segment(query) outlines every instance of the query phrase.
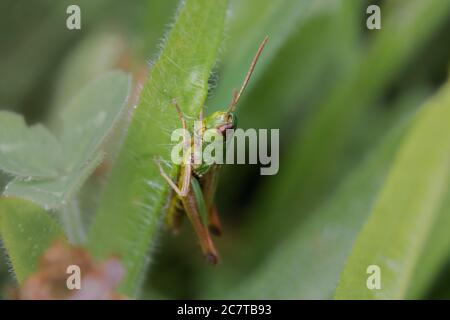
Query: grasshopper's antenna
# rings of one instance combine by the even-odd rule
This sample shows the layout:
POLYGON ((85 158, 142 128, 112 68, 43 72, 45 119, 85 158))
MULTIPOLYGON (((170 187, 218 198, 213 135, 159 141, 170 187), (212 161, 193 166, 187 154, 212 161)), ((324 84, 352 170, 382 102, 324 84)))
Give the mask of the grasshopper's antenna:
POLYGON ((233 92, 233 95, 231 103, 228 109, 227 113, 231 113, 235 108, 240 98, 247 86, 252 75, 259 58, 269 38, 270 37, 266 36, 260 45, 258 50, 253 60, 245 78, 242 86, 239 92, 236 95, 236 91, 233 92))

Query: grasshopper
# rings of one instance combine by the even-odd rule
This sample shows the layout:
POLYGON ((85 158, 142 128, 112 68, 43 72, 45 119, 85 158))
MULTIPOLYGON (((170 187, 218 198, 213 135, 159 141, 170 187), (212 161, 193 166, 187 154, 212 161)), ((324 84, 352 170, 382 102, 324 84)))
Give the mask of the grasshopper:
MULTIPOLYGON (((167 215, 167 225, 176 231, 180 224, 180 220, 184 213, 187 215, 199 240, 203 254, 208 262, 214 265, 218 263, 219 259, 218 253, 211 238, 211 234, 219 236, 223 233, 217 210, 213 200, 216 190, 220 164, 207 164, 203 162, 197 163, 193 160, 196 144, 203 140, 203 133, 209 129, 217 130, 217 133, 225 137, 228 129, 235 129, 237 125, 237 119, 234 111, 240 99, 248 84, 258 60, 268 40, 266 35, 253 59, 240 90, 233 90, 232 100, 226 112, 218 111, 206 117, 203 116, 203 108, 199 115, 200 129, 194 130, 194 138, 192 142, 183 137, 184 150, 188 151, 184 155, 189 158, 181 164, 176 183, 167 175, 159 162, 156 158, 156 163, 162 176, 173 190, 167 215)), ((186 120, 175 98, 172 102, 178 113, 183 129, 187 128, 186 120)))

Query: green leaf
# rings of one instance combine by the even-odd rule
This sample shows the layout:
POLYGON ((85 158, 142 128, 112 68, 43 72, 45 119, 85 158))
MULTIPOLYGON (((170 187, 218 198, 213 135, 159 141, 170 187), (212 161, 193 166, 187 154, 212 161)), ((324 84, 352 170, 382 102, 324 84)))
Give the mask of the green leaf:
MULTIPOLYGON (((7 185, 4 194, 10 196, 17 196, 35 202, 47 209, 60 207, 69 202, 76 192, 100 162, 102 158, 101 145, 110 133, 114 125, 123 114, 130 87, 130 77, 119 71, 111 71, 86 86, 78 95, 73 98, 66 108, 60 114, 62 133, 60 151, 55 148, 51 150, 43 150, 50 164, 60 160, 62 169, 56 177, 38 180, 34 179, 16 179, 7 185)), ((36 142, 31 137, 27 145, 34 152, 36 142)), ((30 152, 28 155, 32 160, 35 155, 30 152)))
POLYGON ((447 84, 436 96, 423 107, 400 149, 386 181, 367 222, 358 237, 346 266, 342 274, 336 293, 336 299, 360 298, 367 299, 401 299, 406 297, 408 288, 414 280, 414 271, 421 262, 419 259, 445 201, 450 182, 450 130, 448 124, 450 117, 450 84, 447 84), (368 276, 366 269, 372 265, 380 266, 381 274, 381 290, 368 290, 366 283, 368 276))
MULTIPOLYGON (((252 78, 253 86, 243 96, 237 109, 240 128, 279 128, 281 132, 287 132, 294 125, 298 126, 316 102, 322 98, 328 91, 336 85, 336 79, 349 63, 354 63, 354 56, 358 51, 354 49, 356 43, 354 34, 359 32, 358 5, 352 0, 340 0, 331 5, 325 5, 321 2, 315 2, 311 9, 307 8, 307 13, 298 17, 303 22, 298 28, 294 28, 288 35, 271 34, 270 45, 274 37, 285 37, 283 44, 268 63, 266 70, 258 77, 252 78), (335 49, 329 51, 330 46, 335 49)), ((220 185, 222 190, 228 190, 218 195, 224 206, 222 210, 228 210, 227 204, 233 210, 235 201, 245 190, 236 187, 235 177, 239 176, 243 186, 255 178, 251 176, 252 171, 249 166, 225 166, 221 175, 220 185)), ((237 24, 239 20, 252 21, 252 14, 256 13, 252 11, 245 17, 239 11, 239 18, 234 18, 231 22, 237 24)), ((241 79, 236 78, 236 86, 240 83, 241 79)), ((286 134, 283 139, 288 140, 290 134, 286 134)), ((232 33, 240 40, 241 35, 232 33)), ((268 60, 265 56, 261 59, 268 60)), ((259 211, 256 215, 261 216, 259 211)))
POLYGON ((81 163, 67 174, 58 176, 54 179, 34 180, 27 180, 15 179, 6 186, 4 191, 4 195, 9 196, 13 196, 28 200, 38 204, 46 210, 54 209, 58 209, 68 204, 82 185, 87 179, 102 160, 103 154, 101 151, 95 158, 88 161, 84 164, 81 163))
POLYGON ((327 176, 332 174, 333 164, 337 163, 336 158, 342 155, 351 138, 351 131, 364 113, 368 110, 377 97, 413 57, 416 53, 418 48, 426 42, 429 36, 445 19, 450 10, 450 2, 443 0, 424 2, 420 0, 400 1, 386 12, 384 26, 381 31, 377 33, 367 52, 363 53, 348 74, 337 85, 328 97, 321 103, 303 128, 299 129, 295 136, 298 137, 292 147, 289 158, 285 162, 285 172, 289 173, 289 177, 283 177, 282 172, 278 179, 284 179, 283 187, 277 186, 278 190, 296 190, 303 195, 299 200, 307 201, 319 194, 327 184, 327 176), (296 188, 297 181, 302 181, 301 186, 308 186, 305 190, 296 188), (398 19, 399 14, 407 15, 408 19, 398 19), (329 159, 336 159, 330 163, 329 159))
MULTIPOLYGON (((37 3, 30 3, 26 6, 19 2, 12 0, 0 2, 1 29, 9 28, 11 32, 2 34, 2 41, 3 49, 0 54, 0 95, 4 104, 8 107, 25 110, 35 115, 42 115, 42 109, 36 106, 40 101, 28 100, 24 97, 37 96, 32 93, 41 90, 44 85, 48 85, 50 77, 60 63, 61 55, 67 51, 86 32, 70 32, 65 26, 66 12, 69 2, 65 1, 56 2, 49 0, 42 0, 37 3), (17 20, 17 15, 20 11, 21 18, 17 20)), ((74 2, 85 12, 90 12, 82 17, 83 29, 90 30, 102 20, 103 16, 110 13, 111 1, 103 0, 94 1, 86 0, 78 0, 74 2)))
MULTIPOLYGON (((170 159, 170 137, 172 130, 182 127, 177 113, 171 101, 176 98, 184 113, 191 118, 197 117, 206 99, 208 88, 208 80, 222 40, 227 1, 189 0, 182 2, 176 22, 168 37, 158 60, 152 69, 148 80, 143 90, 140 103, 134 114, 124 145, 115 164, 109 183, 102 198, 101 203, 90 230, 89 246, 93 254, 101 258, 113 254, 120 256, 126 268, 126 276, 121 285, 121 292, 130 297, 136 297, 150 259, 148 252, 155 244, 161 218, 166 205, 169 188, 167 184, 162 178, 154 162, 155 157, 170 159)), ((169 171, 174 178, 179 167, 173 166, 169 171)))
POLYGON ((340 174, 338 165, 347 154, 347 148, 354 138, 355 128, 364 115, 407 63, 417 54, 417 49, 429 39, 429 35, 444 21, 450 11, 450 2, 445 0, 428 1, 412 0, 392 3, 394 8, 386 11, 382 30, 374 35, 373 41, 368 48, 336 84, 332 91, 313 111, 303 126, 299 127, 292 135, 288 153, 280 165, 281 170, 277 176, 261 187, 260 194, 251 214, 258 217, 258 221, 252 225, 248 234, 250 239, 257 239, 264 251, 279 240, 297 224, 292 222, 305 215, 298 214, 301 205, 301 212, 307 213, 319 203, 321 197, 328 192, 332 181, 340 174), (273 232, 261 239, 256 238, 255 233, 270 228, 273 232), (284 212, 282 219, 273 212, 284 212), (409 17, 399 19, 399 14, 409 17))
POLYGON ((172 22, 173 14, 176 10, 179 2, 178 0, 157 1, 151 0, 153 1, 146 1, 142 8, 137 9, 142 12, 141 13, 137 22, 138 27, 140 32, 138 41, 142 41, 143 50, 145 55, 149 54, 154 55, 159 49, 159 44, 167 29, 167 24, 172 22))
POLYGON ((230 40, 226 45, 226 51, 224 55, 223 64, 226 68, 223 71, 220 77, 220 86, 215 93, 210 103, 212 110, 223 108, 230 102, 231 98, 232 90, 240 86, 243 80, 258 46, 265 36, 269 34, 270 40, 264 51, 263 58, 258 62, 258 66, 255 70, 249 89, 257 80, 258 76, 263 74, 264 69, 268 66, 277 53, 288 39, 292 32, 298 29, 301 24, 306 18, 312 2, 311 0, 296 1, 286 0, 250 0, 246 1, 233 1, 230 7, 233 13, 230 23, 231 27, 230 33, 230 40))
MULTIPOLYGON (((239 114, 239 122, 244 128, 250 126, 258 128, 279 128, 287 123, 282 120, 294 116, 300 106, 311 105, 310 101, 322 96, 327 87, 334 82, 337 68, 332 64, 342 65, 343 56, 338 50, 329 51, 330 46, 334 47, 343 46, 338 17, 342 15, 336 5, 328 6, 324 5, 319 1, 310 7, 306 5, 305 13, 298 16, 297 27, 291 30, 286 34, 272 34, 266 50, 274 50, 271 46, 273 41, 279 42, 279 48, 271 55, 267 56, 265 51, 262 60, 268 65, 252 81, 252 87, 243 97, 237 110, 239 114), (263 110, 272 110, 276 107, 276 112, 259 112, 263 110)), ((233 86, 238 86, 242 80, 236 73, 233 86)), ((244 60, 241 69, 245 72, 248 67, 244 60)), ((302 2, 290 2, 294 4, 305 6, 302 2)), ((220 103, 221 107, 226 103, 225 99, 220 103)))
POLYGON ((58 239, 64 239, 64 234, 59 226, 51 216, 38 206, 25 200, 21 200, 16 198, 0 198, 0 235, 2 239, 3 245, 9 258, 16 277, 20 284, 32 273, 36 271, 39 258, 50 245, 58 239))
MULTIPOLYGON (((407 118, 402 120, 386 136, 382 142, 367 158, 344 182, 330 199, 310 216, 288 237, 277 246, 267 258, 262 266, 258 268, 235 288, 231 290, 233 298, 252 299, 331 299, 341 272, 344 266, 355 239, 369 212, 383 183, 398 146, 410 122, 407 118)), ((218 298, 224 298, 221 294, 218 298)))
MULTIPOLYGON (((450 234, 448 231, 450 227, 450 183, 446 192, 445 201, 441 206, 440 212, 438 214, 437 219, 434 223, 432 231, 429 234, 427 241, 419 259, 420 263, 416 264, 413 278, 415 280, 410 282, 406 297, 409 299, 417 299, 426 298, 429 291, 435 285, 436 279, 436 275, 445 270, 445 266, 450 256, 450 234)), ((436 281, 441 281, 438 277, 436 281)))
POLYGON ((61 170, 61 158, 62 152, 60 144, 57 140, 46 128, 41 125, 27 126, 22 116, 6 111, 0 111, 0 169, 13 176, 17 176, 21 179, 38 178, 47 178, 57 176, 61 170))
MULTIPOLYGON (((96 78, 105 72, 118 66, 120 59, 124 54, 124 40, 118 35, 112 33, 98 32, 92 34, 88 34, 75 48, 70 51, 58 73, 52 101, 52 108, 55 110, 63 110, 67 105, 67 101, 78 92, 92 79, 96 78)), ((58 120, 52 118, 51 121, 58 120)))
POLYGON ((130 77, 121 71, 111 71, 106 73, 100 78, 86 86, 70 103, 67 108, 62 111, 60 116, 63 129, 63 133, 61 141, 64 147, 66 170, 69 171, 84 165, 95 157, 99 150, 101 145, 110 133, 113 126, 123 114, 123 112, 130 88, 130 77))

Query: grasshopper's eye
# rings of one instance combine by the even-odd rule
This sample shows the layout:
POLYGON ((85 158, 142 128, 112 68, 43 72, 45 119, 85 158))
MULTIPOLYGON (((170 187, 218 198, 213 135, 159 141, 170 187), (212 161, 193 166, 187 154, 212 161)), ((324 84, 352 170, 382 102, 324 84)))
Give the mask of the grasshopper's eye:
POLYGON ((234 113, 233 116, 233 128, 237 128, 238 123, 238 119, 236 115, 234 113))
POLYGON ((230 113, 229 117, 229 121, 232 125, 232 127, 233 129, 237 127, 237 124, 238 122, 236 114, 232 113, 230 113))

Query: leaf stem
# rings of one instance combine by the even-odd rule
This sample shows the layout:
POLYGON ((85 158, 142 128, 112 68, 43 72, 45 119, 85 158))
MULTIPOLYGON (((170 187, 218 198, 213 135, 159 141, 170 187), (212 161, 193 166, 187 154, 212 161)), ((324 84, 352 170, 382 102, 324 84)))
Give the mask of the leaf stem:
POLYGON ((82 220, 81 213, 79 208, 78 201, 74 199, 64 206, 61 212, 61 220, 64 228, 66 232, 67 237, 70 243, 75 244, 83 244, 86 240, 86 230, 82 220))

